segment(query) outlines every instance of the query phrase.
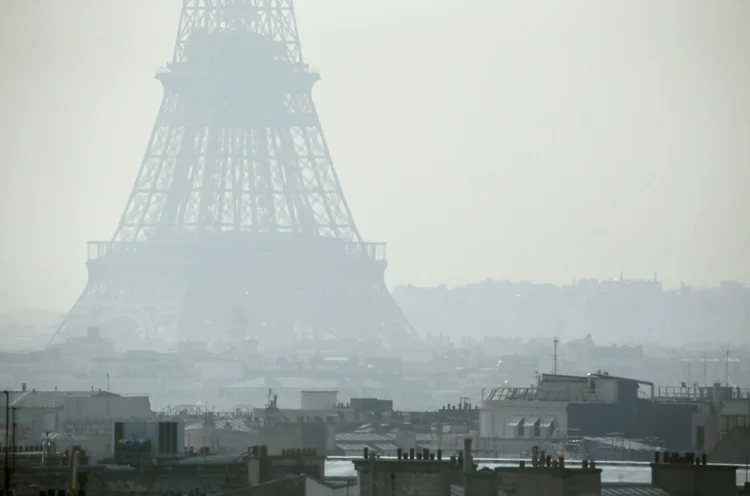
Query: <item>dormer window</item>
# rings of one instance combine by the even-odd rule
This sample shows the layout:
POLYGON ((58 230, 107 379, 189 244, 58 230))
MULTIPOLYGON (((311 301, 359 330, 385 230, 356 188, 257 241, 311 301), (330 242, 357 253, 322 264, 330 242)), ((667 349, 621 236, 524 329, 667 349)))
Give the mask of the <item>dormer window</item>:
POLYGON ((508 427, 510 428, 513 433, 512 437, 524 437, 524 416, 516 416, 508 423, 508 427))
POLYGON ((525 419, 525 425, 528 430, 529 437, 533 437, 536 438, 541 437, 541 421, 540 417, 536 416, 530 416, 525 419))

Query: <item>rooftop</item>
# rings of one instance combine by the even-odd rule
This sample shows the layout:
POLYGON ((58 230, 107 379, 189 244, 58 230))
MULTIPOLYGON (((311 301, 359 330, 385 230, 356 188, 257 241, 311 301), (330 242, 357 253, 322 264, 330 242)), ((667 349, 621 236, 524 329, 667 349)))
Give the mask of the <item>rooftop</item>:
MULTIPOLYGON (((598 461, 596 466, 601 470, 602 483, 610 485, 626 485, 633 489, 650 487, 651 481, 651 470, 650 463, 644 462, 615 462, 598 461)), ((325 466, 325 472, 327 477, 356 477, 356 472, 353 461, 363 459, 359 457, 328 457, 325 466)), ((474 462, 478 465, 478 469, 487 468, 492 469, 502 467, 518 467, 520 459, 504 459, 474 458, 474 462)), ((737 465, 737 486, 743 485, 750 472, 746 473, 747 467, 737 465)), ((660 493, 642 493, 647 496, 660 493)), ((391 459, 396 457, 383 457, 380 459, 391 459)), ((573 461, 569 461, 566 463, 580 463, 573 461)), ((614 495, 624 493, 609 493, 614 495)), ((531 462, 526 460, 527 466, 531 462)), ((411 463, 409 460, 403 463, 411 463)))
MULTIPOLYGON (((88 398, 101 396, 120 397, 120 395, 105 391, 38 391, 33 389, 26 391, 12 391, 9 393, 10 403, 10 407, 23 408, 62 408, 65 398, 88 398)), ((0 393, 0 405, 5 406, 5 396, 0 393)))

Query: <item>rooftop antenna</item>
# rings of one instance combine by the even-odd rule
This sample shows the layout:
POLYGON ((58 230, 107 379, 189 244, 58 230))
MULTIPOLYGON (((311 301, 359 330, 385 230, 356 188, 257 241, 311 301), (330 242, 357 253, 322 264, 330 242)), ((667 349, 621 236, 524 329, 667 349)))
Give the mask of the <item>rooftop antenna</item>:
POLYGON ((557 375, 558 371, 558 350, 559 338, 555 337, 553 341, 554 345, 554 355, 553 353, 554 366, 553 371, 554 375, 557 375))

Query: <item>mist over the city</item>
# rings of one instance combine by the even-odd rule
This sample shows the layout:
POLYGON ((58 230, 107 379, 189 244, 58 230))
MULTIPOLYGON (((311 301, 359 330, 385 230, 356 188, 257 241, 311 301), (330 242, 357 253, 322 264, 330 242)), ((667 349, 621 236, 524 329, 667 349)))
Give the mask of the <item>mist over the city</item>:
MULTIPOLYGON (((750 61, 750 3, 743 1, 476 1, 466 6, 441 0, 133 0, 129 2, 10 0, 0 5, 0 353, 0 441, 5 489, 23 495, 57 487, 49 465, 74 467, 67 491, 119 492, 125 479, 95 465, 138 468, 127 484, 142 494, 225 494, 400 494, 387 476, 392 460, 462 461, 444 494, 483 495, 471 456, 493 469, 522 461, 535 469, 576 459, 582 488, 646 482, 670 494, 685 494, 642 464, 660 453, 688 453, 665 464, 741 466, 750 460, 750 61), (225 465, 226 480, 185 468, 203 463, 225 465), (622 462, 621 472, 593 471, 588 462, 622 462), (295 469, 267 467, 289 455, 300 462, 295 469), (308 478, 298 489, 289 477, 308 478)), ((403 476, 403 495, 424 484, 403 476)), ((514 495, 500 475, 493 488, 514 495)), ((517 473, 512 491, 526 492, 517 473)))

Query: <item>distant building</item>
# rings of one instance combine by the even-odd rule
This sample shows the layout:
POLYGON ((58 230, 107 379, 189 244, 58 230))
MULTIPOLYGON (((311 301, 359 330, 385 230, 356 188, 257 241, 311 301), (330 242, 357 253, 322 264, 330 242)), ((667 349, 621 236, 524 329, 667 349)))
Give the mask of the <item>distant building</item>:
MULTIPOLYGON (((10 406, 15 413, 16 433, 16 443, 38 444, 43 441, 53 440, 61 450, 74 444, 79 444, 92 453, 107 454, 113 450, 111 435, 114 421, 145 421, 153 418, 148 396, 123 396, 105 391, 44 391, 28 390, 24 384, 21 391, 10 392, 10 406)), ((0 394, 0 405, 5 408, 5 397, 0 394)))
POLYGON ((202 448, 208 448, 210 453, 228 454, 232 453, 237 454, 245 452, 249 446, 258 443, 259 431, 261 427, 255 422, 248 418, 214 418, 213 414, 209 412, 203 420, 185 424, 185 447, 197 452, 202 448))
POLYGON ((542 374, 538 386, 523 388, 504 387, 493 389, 480 406, 480 437, 477 448, 492 452, 516 455, 527 454, 534 445, 563 453, 574 448, 569 441, 586 437, 636 439, 665 445, 668 449, 685 451, 694 449, 700 418, 694 415, 698 408, 693 404, 658 402, 654 396, 654 385, 649 382, 614 376, 602 371, 585 376, 575 376, 542 374))

